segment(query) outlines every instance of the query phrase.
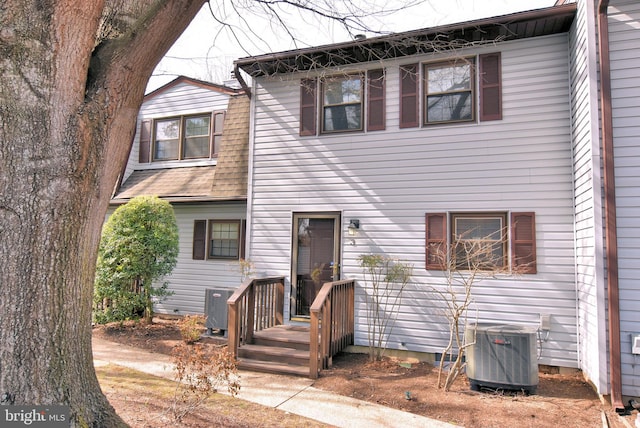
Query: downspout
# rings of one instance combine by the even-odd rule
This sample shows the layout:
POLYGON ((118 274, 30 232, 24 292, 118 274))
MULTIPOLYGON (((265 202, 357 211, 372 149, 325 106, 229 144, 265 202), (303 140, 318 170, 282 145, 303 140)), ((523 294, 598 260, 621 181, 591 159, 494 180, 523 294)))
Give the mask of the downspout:
POLYGON ((616 208, 613 135, 611 93, 611 84, 609 46, 608 12, 609 0, 599 0, 598 9, 598 30, 600 82, 601 122, 603 153, 604 183, 605 239, 606 249, 607 271, 609 338, 609 353, 611 400, 612 407, 618 411, 624 411, 622 400, 620 326, 618 267, 616 208))
POLYGON ((234 74, 236 79, 237 79, 240 84, 243 91, 248 98, 251 99, 251 91, 243 77, 241 76, 238 64, 234 62, 234 74))

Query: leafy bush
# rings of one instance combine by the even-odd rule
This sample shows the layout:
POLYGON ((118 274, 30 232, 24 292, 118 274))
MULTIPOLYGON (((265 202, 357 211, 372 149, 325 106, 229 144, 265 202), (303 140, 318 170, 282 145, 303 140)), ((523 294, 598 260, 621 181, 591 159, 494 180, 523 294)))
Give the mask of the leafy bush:
POLYGON ((171 273, 177 262, 178 248, 178 229, 173 207, 167 202, 155 197, 138 197, 132 199, 126 204, 119 207, 109 218, 103 229, 97 263, 94 300, 94 320, 99 323, 139 318, 143 315, 149 323, 153 315, 153 299, 169 296, 166 282, 158 286, 154 286, 154 282, 171 273))

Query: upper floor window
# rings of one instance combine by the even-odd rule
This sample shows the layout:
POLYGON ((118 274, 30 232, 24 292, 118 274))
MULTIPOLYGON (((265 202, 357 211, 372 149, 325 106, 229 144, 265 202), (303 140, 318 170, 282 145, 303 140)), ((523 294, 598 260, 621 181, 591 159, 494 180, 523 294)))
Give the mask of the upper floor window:
POLYGON ((325 79, 322 83, 323 117, 323 122, 322 132, 346 131, 362 129, 363 95, 363 79, 359 74, 354 76, 338 77, 333 77, 325 79))
POLYGON ((460 58, 450 61, 424 64, 421 69, 417 64, 401 65, 400 70, 400 129, 420 126, 419 111, 422 110, 422 124, 427 125, 475 121, 477 117, 481 121, 498 120, 502 119, 501 62, 501 53, 492 53, 466 58, 460 58), (421 94, 422 102, 418 102, 421 94))
POLYGON ((167 120, 157 120, 154 125, 154 151, 153 160, 171 160, 180 158, 178 156, 180 144, 181 119, 169 119, 167 120))
POLYGON ((146 120, 141 123, 140 139, 139 162, 179 160, 209 158, 217 155, 222 135, 225 113, 223 111, 204 114, 156 119, 152 121, 146 120))
POLYGON ((185 120, 185 128, 184 143, 182 151, 183 158, 197 158, 208 157, 210 154, 210 142, 211 138, 210 133, 211 128, 210 124, 211 120, 210 116, 186 117, 185 120))
POLYGON ((305 136, 316 135, 318 131, 317 123, 320 123, 320 133, 332 133, 368 130, 369 131, 385 129, 385 78, 384 69, 370 70, 363 74, 339 75, 321 79, 318 85, 318 79, 306 79, 301 82, 300 105, 300 135, 305 136))
POLYGON ((460 60, 459 62, 449 63, 428 64, 424 66, 425 124, 473 120, 475 108, 473 101, 473 82, 472 78, 473 66, 472 60, 460 60))

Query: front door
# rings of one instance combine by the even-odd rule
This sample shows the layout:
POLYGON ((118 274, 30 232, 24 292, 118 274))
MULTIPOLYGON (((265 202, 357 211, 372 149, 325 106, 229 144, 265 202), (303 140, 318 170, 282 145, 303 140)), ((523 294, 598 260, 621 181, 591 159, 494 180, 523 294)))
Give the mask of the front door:
POLYGON ((330 281, 339 280, 339 259, 340 215, 333 213, 298 213, 293 215, 293 243, 292 276, 292 304, 291 309, 293 317, 304 318, 310 315, 309 308, 324 283, 330 281))

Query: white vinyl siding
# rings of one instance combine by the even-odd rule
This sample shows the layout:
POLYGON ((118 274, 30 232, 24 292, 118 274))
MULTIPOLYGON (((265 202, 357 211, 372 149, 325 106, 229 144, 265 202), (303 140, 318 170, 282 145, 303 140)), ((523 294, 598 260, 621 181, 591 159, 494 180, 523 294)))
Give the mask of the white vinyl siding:
POLYGON ((367 345, 362 274, 357 261, 359 255, 379 251, 414 265, 414 284, 409 286, 389 346, 393 348, 440 353, 447 340, 446 320, 441 316, 441 305, 431 287, 443 287, 442 272, 425 271, 425 212, 534 211, 536 216, 538 274, 480 281, 474 291, 473 321, 477 308, 479 320, 538 326, 540 313, 552 315, 549 340, 543 343, 539 364, 578 367, 573 228, 572 178, 567 35, 558 35, 501 44, 465 51, 462 55, 502 52, 503 120, 406 129, 399 129, 399 68, 401 64, 444 59, 439 55, 370 64, 372 68, 386 68, 386 131, 299 138, 299 79, 258 79, 254 86, 254 117, 251 184, 253 195, 250 213, 251 242, 248 255, 260 271, 289 277, 290 272, 292 211, 341 211, 343 215, 342 278, 357 278, 356 345, 367 345), (350 218, 360 219, 360 229, 351 246, 346 230, 350 218))
MULTIPOLYGON (((235 289, 241 285, 241 275, 238 260, 196 260, 192 259, 194 224, 194 220, 240 220, 246 218, 246 207, 244 203, 204 203, 199 205, 177 204, 173 205, 178 225, 179 241, 179 251, 177 264, 172 273, 162 280, 168 282, 168 290, 174 293, 162 302, 155 305, 154 309, 156 313, 173 315, 204 314, 205 294, 205 289, 210 288, 235 289)), ((113 206, 108 213, 113 213, 113 206)))
POLYGON ((620 307, 620 320, 622 375, 622 394, 628 396, 640 396, 640 356, 631 354, 631 333, 640 333, 640 311, 638 307, 640 299, 640 211, 640 49, 638 42, 640 35, 640 4, 635 0, 612 0, 608 12, 609 17, 612 103, 616 193, 620 307))
POLYGON ((595 19, 593 1, 587 0, 578 2, 578 10, 571 34, 570 46, 572 105, 572 133, 574 156, 574 181, 576 252, 576 274, 580 356, 580 366, 586 376, 596 387, 599 393, 604 394, 608 393, 608 383, 606 297, 603 255, 596 250, 604 243, 601 180, 601 162, 599 145, 598 98, 597 88, 593 83, 597 78, 595 19))

